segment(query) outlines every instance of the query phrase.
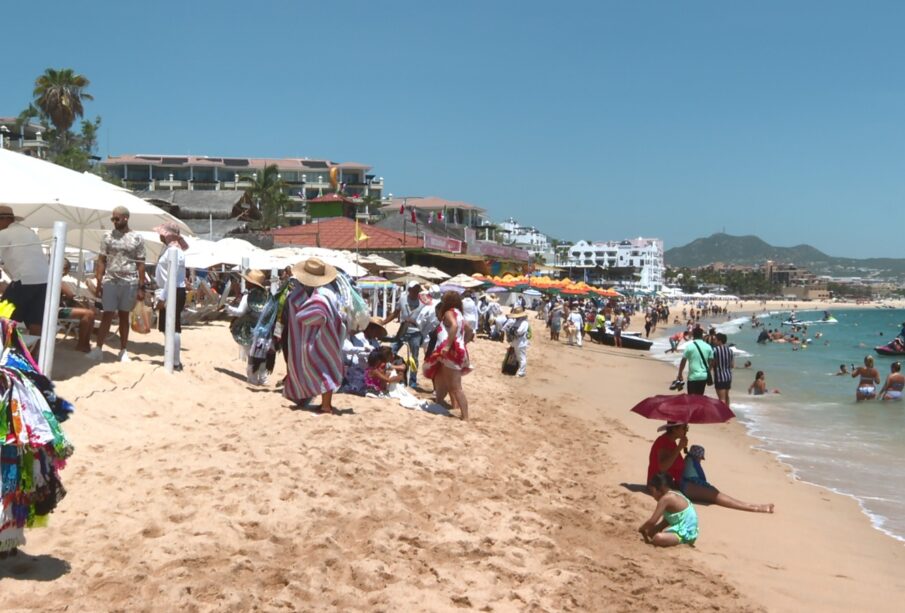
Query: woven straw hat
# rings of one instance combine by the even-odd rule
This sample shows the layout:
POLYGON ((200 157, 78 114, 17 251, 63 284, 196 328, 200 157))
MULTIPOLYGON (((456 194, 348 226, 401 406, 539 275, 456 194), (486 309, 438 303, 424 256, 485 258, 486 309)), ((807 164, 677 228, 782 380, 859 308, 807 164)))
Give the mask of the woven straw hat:
POLYGON ((298 263, 292 267, 292 273, 295 278, 306 287, 320 287, 331 283, 337 276, 337 269, 331 265, 327 264, 318 258, 314 257, 298 263))

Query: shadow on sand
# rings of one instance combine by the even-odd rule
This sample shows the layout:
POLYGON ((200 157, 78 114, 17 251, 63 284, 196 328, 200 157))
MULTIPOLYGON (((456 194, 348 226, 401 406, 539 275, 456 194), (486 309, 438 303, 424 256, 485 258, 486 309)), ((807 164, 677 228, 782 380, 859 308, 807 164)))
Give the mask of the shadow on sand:
POLYGON ((53 581, 70 572, 70 565, 67 561, 48 555, 41 555, 33 556, 20 551, 15 555, 0 561, 0 579, 9 579, 35 581, 53 581))

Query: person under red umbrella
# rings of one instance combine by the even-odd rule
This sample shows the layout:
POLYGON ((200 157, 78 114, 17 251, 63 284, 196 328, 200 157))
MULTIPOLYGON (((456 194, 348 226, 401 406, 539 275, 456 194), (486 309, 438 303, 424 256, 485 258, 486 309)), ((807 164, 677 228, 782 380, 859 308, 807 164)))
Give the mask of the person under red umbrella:
MULTIPOLYGON (((761 504, 746 503, 727 495, 706 481, 702 471, 696 471, 696 463, 691 461, 691 456, 683 458, 683 452, 688 446, 687 436, 690 426, 686 423, 668 422, 657 429, 664 433, 655 440, 650 450, 647 483, 655 474, 664 473, 670 475, 679 486, 680 491, 692 501, 719 505, 727 508, 752 512, 773 513, 774 507, 773 503, 761 504), (685 459, 689 459, 687 467, 685 459)), ((694 458, 699 461, 703 459, 703 448, 701 448, 700 458, 694 458)))

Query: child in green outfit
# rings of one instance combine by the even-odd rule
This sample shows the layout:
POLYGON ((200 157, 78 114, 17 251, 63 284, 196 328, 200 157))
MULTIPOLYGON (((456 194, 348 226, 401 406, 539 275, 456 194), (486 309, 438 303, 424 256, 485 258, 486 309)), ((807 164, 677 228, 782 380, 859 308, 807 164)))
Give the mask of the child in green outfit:
POLYGON ((646 542, 659 546, 667 547, 685 543, 693 545, 698 536, 698 520, 696 512, 691 502, 680 492, 675 490, 675 485, 671 477, 664 473, 659 473, 653 476, 648 484, 649 492, 659 502, 651 517, 638 528, 646 542))

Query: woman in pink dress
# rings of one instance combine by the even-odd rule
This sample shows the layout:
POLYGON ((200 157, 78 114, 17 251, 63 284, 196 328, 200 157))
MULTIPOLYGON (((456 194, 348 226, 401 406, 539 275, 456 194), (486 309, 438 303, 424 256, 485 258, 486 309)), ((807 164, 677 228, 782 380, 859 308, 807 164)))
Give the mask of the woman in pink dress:
POLYGON ((435 351, 425 360, 424 375, 433 381, 437 401, 442 403, 448 393, 450 397, 452 408, 459 407, 463 421, 468 419, 468 403, 462 387, 462 375, 467 374, 471 369, 465 341, 466 324, 462 310, 462 298, 453 290, 444 294, 437 308, 437 316, 440 322, 435 351))

